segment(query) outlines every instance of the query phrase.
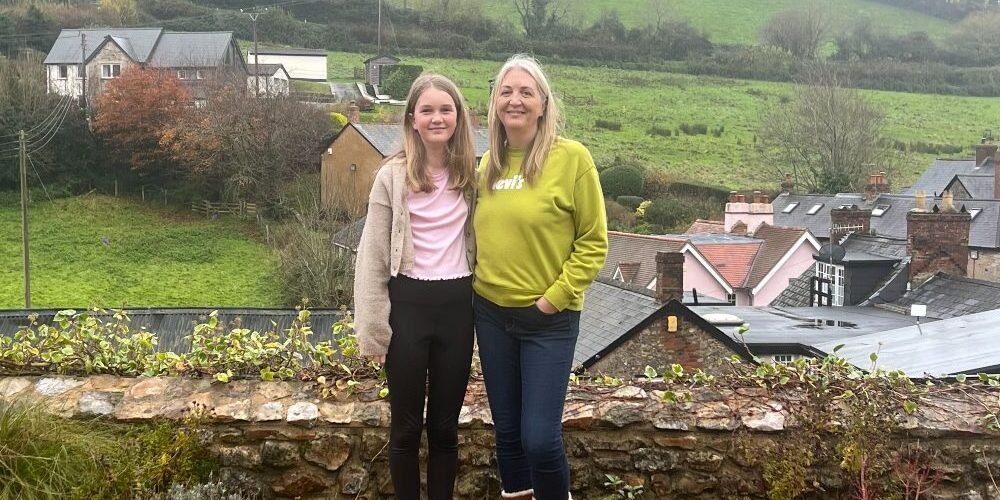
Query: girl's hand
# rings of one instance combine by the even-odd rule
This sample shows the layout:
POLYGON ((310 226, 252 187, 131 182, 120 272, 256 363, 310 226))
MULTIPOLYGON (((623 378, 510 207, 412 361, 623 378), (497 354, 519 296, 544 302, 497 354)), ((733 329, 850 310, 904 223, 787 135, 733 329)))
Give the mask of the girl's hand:
POLYGON ((372 355, 368 356, 364 356, 368 359, 381 365, 385 365, 385 355, 372 355))

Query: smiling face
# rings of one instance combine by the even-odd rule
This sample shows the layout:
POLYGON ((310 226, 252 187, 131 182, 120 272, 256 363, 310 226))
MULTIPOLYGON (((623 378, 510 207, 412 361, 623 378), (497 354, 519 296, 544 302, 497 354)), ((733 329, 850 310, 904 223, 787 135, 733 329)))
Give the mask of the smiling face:
POLYGON ((457 121, 457 111, 455 102, 447 92, 431 87, 422 92, 417 101, 412 114, 413 128, 419 135, 426 148, 444 148, 455 132, 457 121))
POLYGON ((529 73, 519 68, 514 68, 507 72, 500 83, 496 96, 496 111, 512 145, 522 147, 534 137, 538 129, 539 120, 543 115, 545 104, 545 100, 538 88, 537 83, 529 73))

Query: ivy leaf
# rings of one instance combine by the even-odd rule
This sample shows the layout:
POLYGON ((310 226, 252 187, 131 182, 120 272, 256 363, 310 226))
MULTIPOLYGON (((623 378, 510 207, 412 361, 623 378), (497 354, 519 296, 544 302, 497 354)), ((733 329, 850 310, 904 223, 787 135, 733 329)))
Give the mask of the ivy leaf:
POLYGON ((379 392, 379 398, 383 398, 382 399, 386 398, 389 394, 389 390, 387 387, 383 387, 379 392))
POLYGON ((683 366, 679 364, 672 364, 671 367, 671 371, 674 375, 679 377, 683 375, 683 366))
POLYGON ((225 372, 219 372, 221 373, 216 373, 214 377, 217 381, 224 383, 228 383, 230 381, 230 377, 229 373, 225 372))
POLYGON ((838 344, 838 345, 834 347, 833 352, 835 353, 842 349, 845 345, 845 344, 841 343, 843 344, 838 344))
POLYGON ((908 415, 912 415, 917 408, 917 404, 914 402, 906 399, 903 403, 903 409, 908 415))
POLYGON ((644 370, 644 374, 646 378, 652 379, 657 377, 658 373, 655 369, 648 365, 646 365, 644 370))
POLYGON ((676 394, 672 391, 665 391, 662 396, 662 400, 668 402, 676 402, 677 400, 676 394))
POLYGON ((874 352, 870 354, 869 358, 873 363, 877 361, 878 360, 878 356, 876 352, 875 354, 874 352))
POLYGON ((960 383, 964 383, 965 382, 967 378, 966 374, 959 374, 955 376, 956 380, 956 381, 960 383))

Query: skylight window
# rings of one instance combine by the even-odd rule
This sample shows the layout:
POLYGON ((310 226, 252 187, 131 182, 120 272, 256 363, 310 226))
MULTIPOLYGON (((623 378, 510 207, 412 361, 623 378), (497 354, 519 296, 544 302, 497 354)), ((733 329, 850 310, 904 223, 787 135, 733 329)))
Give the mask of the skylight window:
POLYGON ((973 220, 982 212, 982 208, 972 208, 969 212, 971 216, 972 221, 973 220))
POLYGON ((872 211, 872 216, 881 217, 891 206, 887 204, 882 204, 876 206, 872 211))
POLYGON ((799 204, 799 202, 793 202, 789 204, 781 211, 786 214, 791 213, 799 204))
POLYGON ((814 205, 807 211, 808 216, 809 215, 814 215, 825 205, 822 203, 818 203, 814 205))

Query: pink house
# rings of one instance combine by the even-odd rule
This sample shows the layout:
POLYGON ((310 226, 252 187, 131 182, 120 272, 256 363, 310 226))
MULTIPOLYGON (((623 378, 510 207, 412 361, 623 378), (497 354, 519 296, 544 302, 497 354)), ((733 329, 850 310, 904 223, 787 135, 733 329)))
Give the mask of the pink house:
POLYGON ((788 286, 789 280, 800 276, 803 271, 814 264, 813 255, 820 245, 810 232, 804 229, 778 227, 762 223, 757 226, 753 237, 740 235, 703 233, 676 235, 652 236, 609 231, 609 254, 599 277, 621 281, 655 290, 656 282, 656 270, 655 257, 657 252, 678 252, 684 255, 683 277, 684 291, 728 301, 737 305, 756 306, 767 305, 788 286))

